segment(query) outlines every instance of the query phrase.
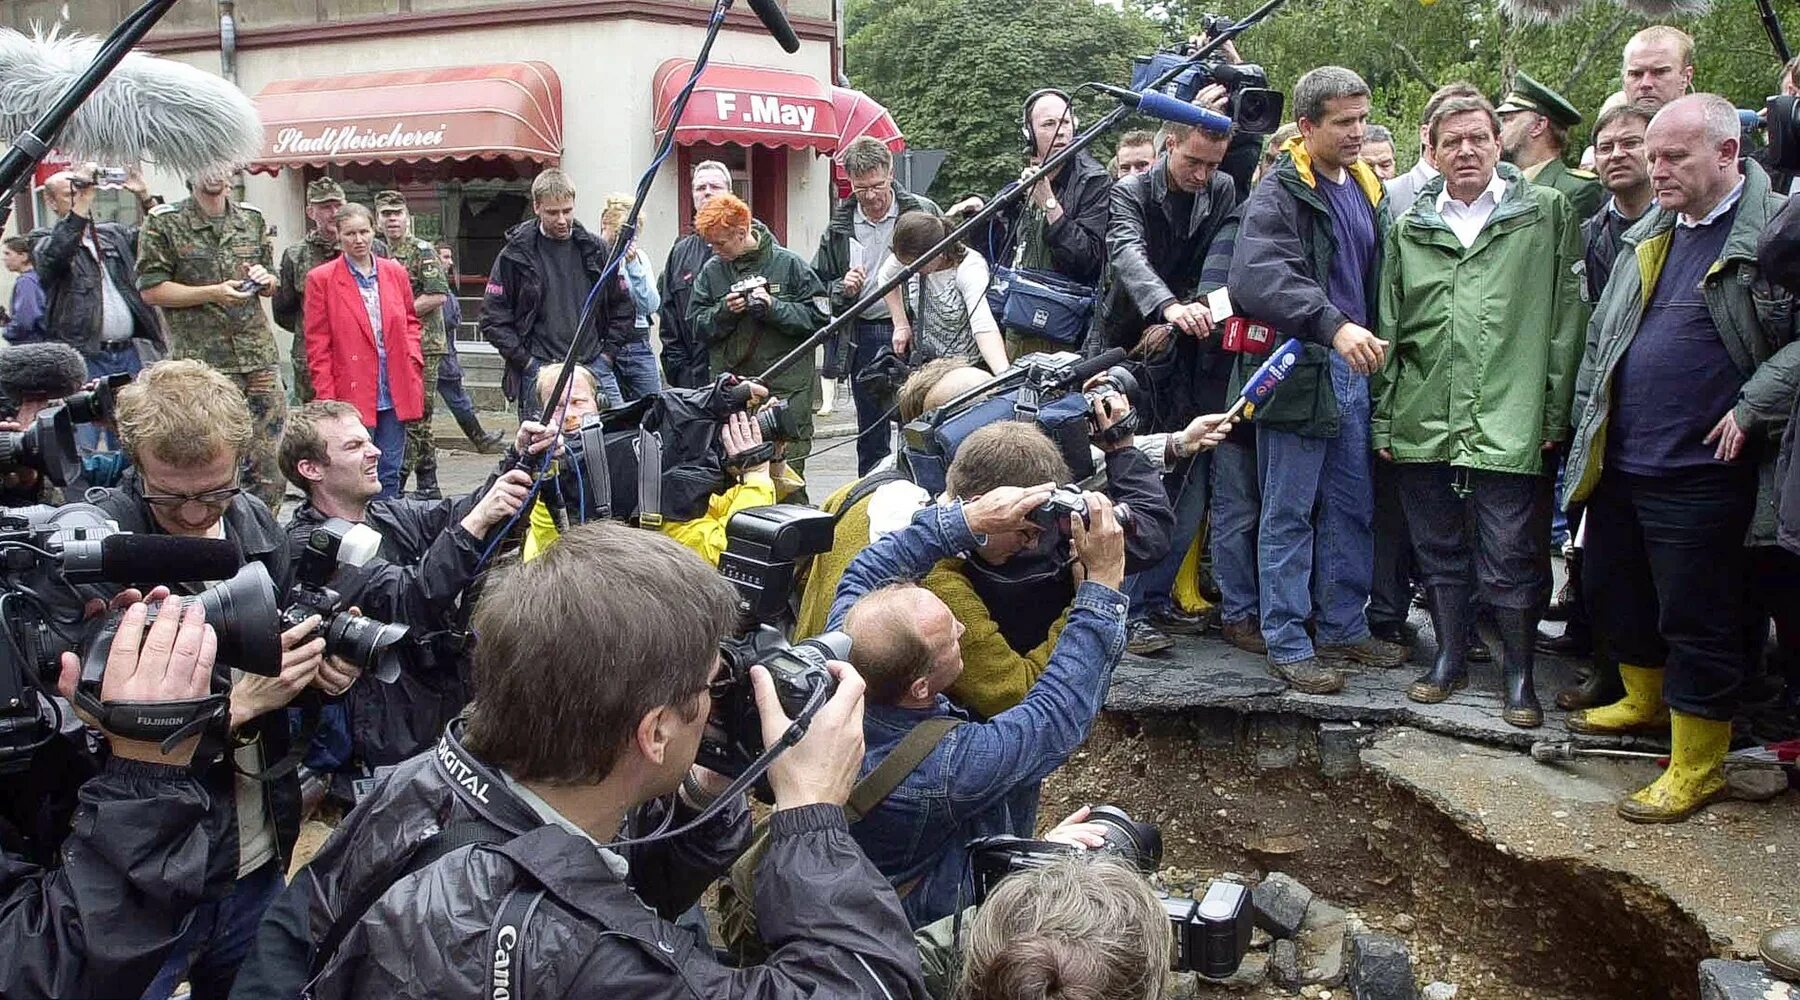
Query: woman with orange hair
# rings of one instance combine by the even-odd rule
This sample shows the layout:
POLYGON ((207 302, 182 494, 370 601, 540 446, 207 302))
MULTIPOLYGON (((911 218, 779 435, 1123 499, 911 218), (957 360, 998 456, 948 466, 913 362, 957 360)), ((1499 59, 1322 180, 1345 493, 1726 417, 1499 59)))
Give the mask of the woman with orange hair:
MULTIPOLYGON (((726 194, 714 197, 696 214, 695 229, 716 254, 696 278, 689 314, 694 331, 709 344, 712 377, 728 372, 744 376, 756 376, 828 322, 817 301, 827 294, 824 286, 803 259, 780 245, 768 229, 753 219, 749 208, 740 198, 726 194)), ((812 437, 816 360, 811 352, 770 379, 767 386, 776 397, 786 402, 800 430, 786 450, 788 466, 802 473, 812 437)))

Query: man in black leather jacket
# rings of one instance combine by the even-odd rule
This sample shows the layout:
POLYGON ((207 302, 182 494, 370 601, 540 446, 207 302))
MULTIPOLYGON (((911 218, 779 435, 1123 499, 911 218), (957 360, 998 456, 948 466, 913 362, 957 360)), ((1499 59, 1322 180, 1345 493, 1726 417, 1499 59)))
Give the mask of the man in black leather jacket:
POLYGON ((378 621, 406 624, 411 630, 403 649, 404 668, 393 678, 361 677, 344 695, 337 740, 316 741, 308 756, 309 767, 344 775, 332 791, 349 799, 351 779, 366 775, 368 769, 396 764, 432 745, 466 701, 466 594, 479 576, 493 533, 520 509, 532 483, 528 472, 515 468, 521 449, 541 453, 554 438, 533 421, 522 426, 514 446, 485 484, 466 496, 435 500, 406 499, 376 500, 381 488, 374 474, 379 455, 353 406, 338 401, 316 401, 290 413, 278 457, 284 476, 307 496, 285 528, 293 559, 298 563, 315 528, 332 518, 370 526, 383 537, 378 554, 361 566, 339 565, 327 582, 345 604, 378 621))
MULTIPOLYGON (((265 924, 239 996, 292 996, 314 961, 323 966, 311 996, 472 997, 519 991, 621 997, 797 997, 818 995, 924 997, 917 953, 896 897, 849 837, 842 808, 862 756, 861 679, 845 664, 832 664, 838 687, 801 740, 782 754, 768 774, 777 801, 754 898, 760 930, 774 952, 763 966, 732 970, 667 918, 689 906, 743 847, 748 819, 740 799, 691 832, 625 848, 609 843, 654 830, 672 807, 675 826, 690 822, 725 789, 718 776, 691 768, 715 696, 726 697, 716 643, 735 626, 737 595, 702 559, 667 537, 608 522, 576 526, 537 559, 520 565, 486 588, 475 613, 475 681, 483 697, 433 751, 404 764, 349 816, 265 924), (407 875, 409 848, 440 830, 466 845, 407 875), (348 931, 331 955, 310 954, 339 921, 348 931)), ((765 743, 773 745, 787 727, 765 672, 753 671, 765 743)))
MULTIPOLYGON (((1170 123, 1165 126, 1166 150, 1149 172, 1123 179, 1113 189, 1108 241, 1112 280, 1101 323, 1110 346, 1123 346, 1142 358, 1151 401, 1149 430, 1164 432, 1180 431, 1197 416, 1223 410, 1231 357, 1221 352, 1214 319, 1202 294, 1225 285, 1239 220, 1234 182, 1220 169, 1230 142, 1229 136, 1170 123)), ((1163 481, 1174 517, 1168 554, 1157 565, 1126 580, 1132 603, 1128 643, 1134 653, 1155 653, 1172 645, 1166 633, 1196 634, 1204 630, 1205 620, 1175 607, 1171 595, 1175 578, 1208 508, 1211 454, 1201 451, 1168 471, 1163 481)))

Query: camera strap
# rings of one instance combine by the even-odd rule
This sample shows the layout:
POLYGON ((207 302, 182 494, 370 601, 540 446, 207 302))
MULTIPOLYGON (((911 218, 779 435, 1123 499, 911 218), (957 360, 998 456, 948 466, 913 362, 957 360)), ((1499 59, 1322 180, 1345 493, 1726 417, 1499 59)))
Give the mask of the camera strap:
POLYGON ((662 528, 663 520, 661 510, 662 452, 660 439, 655 433, 640 425, 639 432, 638 522, 640 527, 654 530, 662 528))
POLYGON ((216 720, 223 720, 229 715, 229 698, 222 694, 210 695, 204 698, 162 702, 126 701, 101 701, 99 683, 83 683, 77 687, 72 701, 97 722, 102 730, 117 737, 158 744, 164 753, 168 753, 180 742, 203 731, 216 720))

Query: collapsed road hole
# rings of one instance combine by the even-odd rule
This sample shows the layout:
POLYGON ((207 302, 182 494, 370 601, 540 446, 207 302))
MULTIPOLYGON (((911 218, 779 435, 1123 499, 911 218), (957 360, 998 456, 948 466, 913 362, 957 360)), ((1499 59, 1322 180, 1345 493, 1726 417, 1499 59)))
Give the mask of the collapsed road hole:
MULTIPOLYGON (((1398 935, 1408 944, 1417 983, 1453 982, 1458 1000, 1642 1000, 1698 997, 1696 966, 1715 951, 1705 928, 1657 889, 1625 873, 1567 858, 1527 858, 1489 841, 1413 790, 1344 761, 1332 745, 1321 759, 1316 723, 1293 715, 1238 715, 1219 710, 1162 715, 1104 714, 1081 751, 1045 784, 1039 824, 1046 827, 1083 804, 1113 803, 1163 829, 1165 879, 1172 889, 1192 889, 1228 871, 1252 879, 1283 871, 1372 929, 1398 935)), ((1250 995, 1276 997, 1293 994, 1265 983, 1250 995)))

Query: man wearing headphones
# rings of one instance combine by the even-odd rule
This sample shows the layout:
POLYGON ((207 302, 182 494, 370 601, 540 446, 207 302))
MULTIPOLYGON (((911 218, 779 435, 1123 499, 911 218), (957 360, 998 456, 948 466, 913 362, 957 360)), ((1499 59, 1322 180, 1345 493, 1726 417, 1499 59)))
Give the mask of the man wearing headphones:
MULTIPOLYGON (((1032 185, 1027 195, 992 218, 986 232, 971 233, 970 244, 985 255, 996 268, 1027 268, 1050 271, 1080 285, 1092 287, 1099 283, 1105 263, 1111 180, 1104 166, 1084 151, 1032 185)), ((1023 176, 1069 145, 1079 125, 1066 92, 1048 87, 1029 94, 1022 107, 1020 133, 1028 161, 1023 176)), ((1079 350, 1078 345, 1030 335, 1010 327, 1006 332, 1009 359, 1033 352, 1079 350)), ((982 201, 972 197, 951 208, 951 214, 982 201)))

